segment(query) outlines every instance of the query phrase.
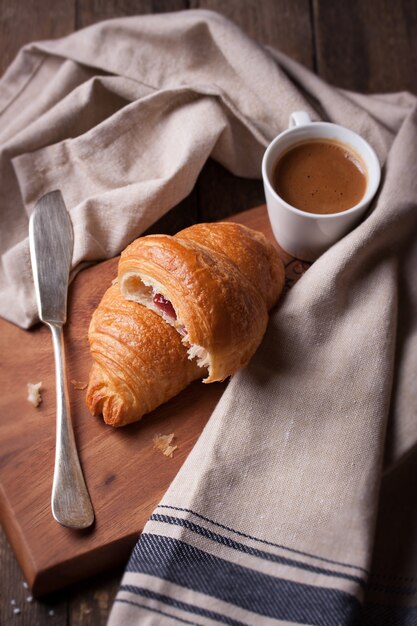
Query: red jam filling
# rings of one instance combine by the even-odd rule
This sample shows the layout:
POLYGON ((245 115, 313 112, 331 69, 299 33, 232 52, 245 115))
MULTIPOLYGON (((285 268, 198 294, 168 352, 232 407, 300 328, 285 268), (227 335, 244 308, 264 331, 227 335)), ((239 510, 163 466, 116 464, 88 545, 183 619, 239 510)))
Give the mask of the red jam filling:
POLYGON ((177 319, 176 313, 170 301, 165 298, 162 294, 157 293, 153 295, 153 301, 156 306, 162 311, 166 314, 174 319, 177 319))

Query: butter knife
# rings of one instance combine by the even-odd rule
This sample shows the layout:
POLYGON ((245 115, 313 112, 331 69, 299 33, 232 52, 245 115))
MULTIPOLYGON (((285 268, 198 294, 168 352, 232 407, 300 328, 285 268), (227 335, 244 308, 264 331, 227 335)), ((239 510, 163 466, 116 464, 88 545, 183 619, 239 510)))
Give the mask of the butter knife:
POLYGON ((66 321, 67 297, 73 246, 73 232, 71 220, 65 206, 61 192, 57 190, 46 194, 37 202, 29 221, 29 245, 39 318, 51 329, 54 354, 56 381, 56 440, 55 461, 51 502, 53 518, 62 525, 70 528, 81 529, 89 527, 94 522, 94 513, 80 464, 71 420, 68 390, 66 376, 63 328, 66 321))

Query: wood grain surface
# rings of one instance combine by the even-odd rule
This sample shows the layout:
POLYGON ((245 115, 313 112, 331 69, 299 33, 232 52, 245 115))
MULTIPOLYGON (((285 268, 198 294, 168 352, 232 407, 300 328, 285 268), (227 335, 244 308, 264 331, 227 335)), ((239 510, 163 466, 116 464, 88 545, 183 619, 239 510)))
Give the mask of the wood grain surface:
MULTIPOLYGON (((378 92, 410 90, 417 94, 417 5, 415 0, 373 0, 344 3, 325 0, 185 0, 0 0, 0 74, 5 70, 22 45, 30 41, 61 36, 98 21, 112 17, 198 8, 217 10, 233 20, 257 41, 280 49, 316 72, 331 84, 355 91, 378 92)), ((31 601, 21 570, 5 536, 0 533, 0 626, 19 624, 23 626, 101 626, 105 624, 122 572, 120 567, 49 596, 41 601, 31 601)), ((197 221, 218 219, 264 202, 262 183, 258 180, 238 179, 210 160, 203 170, 191 194, 152 228, 153 232, 172 232, 197 221)), ((7 356, 2 356, 2 366, 7 367, 7 356)))

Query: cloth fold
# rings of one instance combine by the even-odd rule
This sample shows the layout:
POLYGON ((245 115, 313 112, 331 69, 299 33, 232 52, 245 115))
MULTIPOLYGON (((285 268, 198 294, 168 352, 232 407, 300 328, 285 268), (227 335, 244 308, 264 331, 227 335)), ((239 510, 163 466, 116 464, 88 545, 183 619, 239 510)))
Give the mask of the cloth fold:
POLYGON ((412 171, 417 157, 417 98, 408 93, 367 96, 336 89, 279 52, 256 44, 224 17, 209 11, 192 10, 180 13, 118 19, 98 24, 56 41, 40 42, 25 47, 0 83, 0 169, 2 229, 0 237, 0 315, 27 328, 36 318, 26 236, 28 217, 39 195, 60 187, 73 219, 75 237, 73 268, 114 255, 189 192, 209 155, 238 176, 260 177, 261 156, 270 139, 286 128, 291 111, 306 110, 313 119, 327 119, 352 128, 371 142, 383 165, 382 185, 370 211, 361 224, 318 259, 284 298, 271 318, 265 341, 247 368, 234 376, 189 457, 149 520, 133 552, 109 620, 109 626, 183 623, 204 625, 335 624, 410 624, 417 621, 417 503, 413 481, 417 460, 417 392, 415 381, 417 358, 417 180, 412 171))

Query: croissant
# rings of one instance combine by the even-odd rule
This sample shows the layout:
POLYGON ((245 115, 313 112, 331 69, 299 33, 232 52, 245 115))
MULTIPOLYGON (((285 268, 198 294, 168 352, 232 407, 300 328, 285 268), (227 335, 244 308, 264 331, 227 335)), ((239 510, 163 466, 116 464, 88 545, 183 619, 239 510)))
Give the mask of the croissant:
POLYGON ((143 306, 123 298, 116 282, 107 290, 92 317, 89 328, 90 347, 93 360, 86 397, 87 406, 93 415, 102 415, 105 422, 113 426, 122 426, 139 419, 144 415, 177 394, 192 381, 202 376, 202 371, 195 361, 190 360, 176 330, 154 312, 143 306))
POLYGON ((218 222, 211 224, 197 224, 174 235, 151 235, 137 239, 122 252, 118 268, 118 277, 121 294, 127 299, 140 303, 161 316, 167 324, 176 329, 191 359, 195 359, 199 366, 209 371, 203 382, 209 383, 223 380, 245 366, 259 345, 266 329, 269 309, 276 301, 284 286, 284 266, 276 250, 263 234, 239 224, 218 222))

